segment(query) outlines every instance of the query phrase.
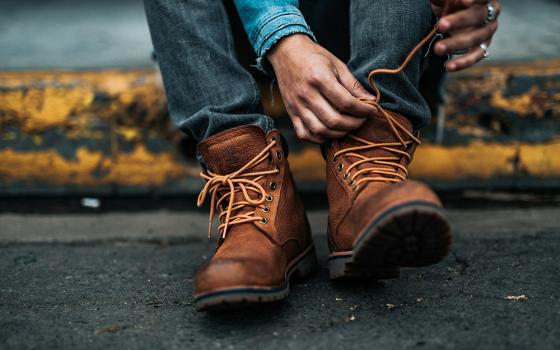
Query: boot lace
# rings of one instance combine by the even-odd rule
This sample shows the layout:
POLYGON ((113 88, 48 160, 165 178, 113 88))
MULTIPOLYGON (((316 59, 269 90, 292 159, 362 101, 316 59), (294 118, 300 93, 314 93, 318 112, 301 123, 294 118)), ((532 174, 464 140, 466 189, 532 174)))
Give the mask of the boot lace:
MULTIPOLYGON (((398 140, 394 142, 380 143, 375 143, 358 137, 354 135, 347 136, 361 145, 346 148, 336 152, 333 156, 333 162, 338 157, 343 155, 347 158, 356 159, 346 170, 343 178, 348 179, 350 185, 355 191, 362 183, 373 182, 387 182, 392 183, 404 181, 408 176, 408 169, 402 164, 403 156, 409 163, 413 157, 406 151, 414 144, 421 144, 420 139, 414 135, 401 124, 397 120, 393 114, 381 106, 381 93, 374 81, 374 77, 379 74, 398 74, 404 70, 417 52, 427 43, 432 40, 437 33, 438 27, 437 22, 433 29, 413 48, 399 67, 395 69, 386 69, 384 68, 372 70, 368 75, 368 81, 376 96, 375 100, 371 100, 362 98, 359 100, 376 108, 385 119, 391 130, 398 140), (370 150, 373 149, 381 149, 393 153, 395 156, 375 157, 367 157, 356 152, 361 151, 370 150), (351 170, 365 163, 372 164, 372 166, 358 170, 353 175, 349 174, 351 170), (403 139, 402 133, 409 137, 403 139), (369 174, 371 176, 359 176, 369 174)), ((443 15, 447 14, 449 7, 449 1, 445 1, 443 15)))
POLYGON ((207 170, 200 173, 200 176, 204 178, 206 182, 198 197, 197 204, 198 208, 202 206, 208 194, 210 194, 210 214, 208 230, 208 237, 211 237, 214 214, 215 209, 218 208, 219 212, 219 218, 221 223, 217 229, 223 239, 226 237, 229 227, 242 223, 260 221, 264 223, 265 218, 257 215, 256 211, 260 208, 264 211, 268 211, 268 207, 263 204, 267 201, 271 201, 273 199, 258 182, 267 176, 272 174, 276 174, 280 172, 278 167, 272 170, 256 171, 250 171, 250 169, 263 162, 268 161, 268 155, 271 148, 278 142, 274 140, 256 156, 242 167, 236 171, 226 175, 220 175, 207 170), (243 212, 236 215, 233 214, 248 206, 254 210, 243 212), (241 193, 243 197, 236 200, 236 194, 241 193), (251 198, 251 193, 256 194, 255 198, 251 198))

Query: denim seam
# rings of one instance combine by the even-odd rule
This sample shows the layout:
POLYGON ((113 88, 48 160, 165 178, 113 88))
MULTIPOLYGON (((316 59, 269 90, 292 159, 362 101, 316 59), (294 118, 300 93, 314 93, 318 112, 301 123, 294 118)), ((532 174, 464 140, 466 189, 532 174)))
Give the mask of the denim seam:
MULTIPOLYGON (((257 85, 253 77, 247 72, 250 76, 251 85, 253 90, 253 99, 251 103, 246 112, 247 113, 252 113, 256 106, 259 102, 260 98, 259 97, 259 92, 256 85, 257 85)), ((230 30, 226 30, 226 37, 228 41, 228 51, 231 57, 235 57, 236 55, 234 47, 235 43, 232 32, 230 30)), ((225 9, 222 12, 222 16, 224 17, 225 23, 230 23, 229 17, 225 9)))
MULTIPOLYGON (((234 43, 233 36, 231 30, 225 30, 226 37, 227 41, 227 49, 230 56, 234 57, 235 55, 233 49, 234 51, 234 43)), ((223 5, 221 13, 223 18, 224 23, 226 23, 226 28, 231 25, 229 17, 223 5)))
POLYGON ((254 110, 256 105, 258 104, 260 99, 259 98, 260 93, 257 88, 256 83, 253 78, 252 81, 252 86, 254 94, 253 95, 253 100, 250 106, 247 111, 247 113, 253 113, 254 110))

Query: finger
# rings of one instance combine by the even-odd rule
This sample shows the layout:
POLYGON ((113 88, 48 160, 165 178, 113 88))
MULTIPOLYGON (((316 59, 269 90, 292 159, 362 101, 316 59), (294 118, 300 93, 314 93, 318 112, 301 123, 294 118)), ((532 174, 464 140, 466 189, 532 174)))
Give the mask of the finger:
POLYGON ((485 7, 477 4, 467 9, 456 12, 445 16, 440 20, 438 24, 438 28, 441 33, 446 33, 452 31, 457 30, 468 27, 472 27, 481 26, 486 18, 487 14, 487 11, 485 7))
POLYGON ((484 42, 491 39, 496 30, 498 25, 498 21, 494 21, 481 28, 474 28, 471 30, 465 30, 460 33, 448 38, 442 40, 436 43, 434 50, 436 54, 441 55, 445 55, 445 54, 463 50, 467 50, 479 45, 484 42))
MULTIPOLYGON (((474 0, 448 0, 450 1, 447 13, 451 13, 471 6, 474 0)), ((437 17, 442 16, 445 5, 446 0, 432 0, 431 3, 432 9, 434 13, 437 17)))
MULTIPOLYGON (((472 6, 475 4, 486 4, 488 0, 450 0, 451 2, 448 9, 447 13, 453 13, 472 6)), ((437 17, 441 17, 443 14, 445 0, 432 0, 432 11, 437 17)))
POLYGON ((459 1, 463 7, 467 7, 471 6, 475 4, 485 4, 489 1, 487 0, 461 0, 459 1))
POLYGON ((437 7, 443 8, 444 7, 446 2, 449 1, 449 8, 452 9, 462 8, 466 6, 470 6, 469 3, 471 3, 472 5, 473 0, 431 0, 431 2, 432 6, 437 7))
POLYGON ((369 100, 375 100, 375 96, 368 92, 364 87, 349 70, 347 66, 343 63, 342 63, 336 67, 335 75, 338 81, 351 95, 357 98, 361 98, 369 100))
POLYGON ((361 125, 365 118, 369 117, 376 113, 377 109, 370 105, 359 100, 357 96, 352 95, 349 90, 342 85, 337 81, 336 83, 328 82, 322 83, 319 88, 321 93, 332 106, 335 109, 345 114, 349 114, 352 119, 356 119, 357 126, 361 125))
POLYGON ((313 135, 322 138, 336 139, 344 136, 348 133, 340 130, 335 130, 331 129, 323 123, 313 111, 309 109, 303 109, 300 114, 299 114, 305 126, 309 131, 313 135))
POLYGON ((440 17, 442 15, 443 9, 442 7, 432 4, 432 10, 434 14, 436 17, 440 17))
MULTIPOLYGON (((332 130, 351 131, 360 127, 367 119, 366 117, 362 117, 358 118, 354 116, 342 113, 336 110, 334 106, 322 96, 306 102, 308 107, 321 121, 327 127, 332 130)), ((364 103, 351 96, 350 98, 367 107, 370 107, 364 103)), ((366 109, 367 115, 371 115, 371 109, 366 109)))
MULTIPOLYGON (((476 47, 471 49, 465 54, 459 57, 453 59, 446 64, 446 69, 450 72, 454 72, 462 70, 474 65, 475 64, 480 61, 484 58, 484 51, 480 47, 476 47)), ((489 42, 485 42, 485 44, 489 45, 489 42)))
POLYGON ((318 136, 314 135, 308 130, 299 116, 293 116, 291 119, 293 124, 296 135, 299 139, 311 142, 320 144, 324 142, 326 140, 325 139, 318 136))

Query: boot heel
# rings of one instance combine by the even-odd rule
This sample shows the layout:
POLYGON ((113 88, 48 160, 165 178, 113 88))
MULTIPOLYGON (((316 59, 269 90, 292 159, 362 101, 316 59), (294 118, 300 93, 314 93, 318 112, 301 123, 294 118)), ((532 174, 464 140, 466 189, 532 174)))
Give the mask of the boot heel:
POLYGON ((293 276, 297 279, 303 279, 310 275, 317 267, 317 259, 316 252, 313 246, 306 254, 297 264, 294 268, 293 276))

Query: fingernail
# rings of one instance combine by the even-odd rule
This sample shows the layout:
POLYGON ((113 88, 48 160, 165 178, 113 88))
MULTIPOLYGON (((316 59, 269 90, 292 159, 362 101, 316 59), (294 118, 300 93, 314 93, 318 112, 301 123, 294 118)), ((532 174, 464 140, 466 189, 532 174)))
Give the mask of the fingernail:
POLYGON ((448 64, 447 65, 448 69, 451 70, 455 70, 456 66, 454 63, 450 63, 448 64))
POLYGON ((445 44, 439 43, 436 46, 438 51, 439 51, 440 54, 444 54, 447 50, 447 46, 446 48, 445 44))
POLYGON ((447 30, 449 26, 450 25, 448 21, 444 19, 443 19, 439 21, 438 30, 439 28, 440 32, 443 32, 447 30))

